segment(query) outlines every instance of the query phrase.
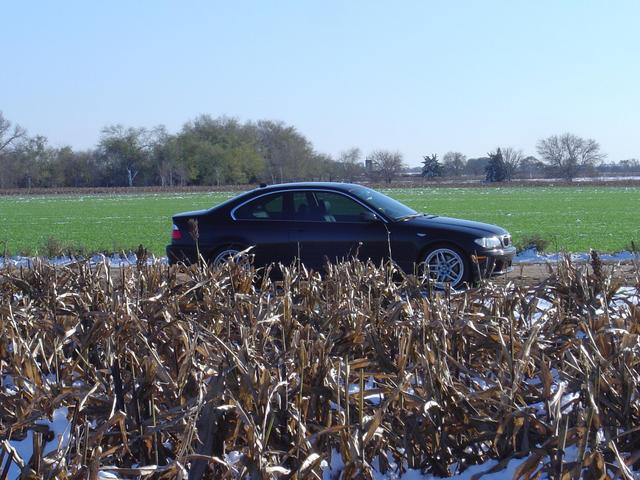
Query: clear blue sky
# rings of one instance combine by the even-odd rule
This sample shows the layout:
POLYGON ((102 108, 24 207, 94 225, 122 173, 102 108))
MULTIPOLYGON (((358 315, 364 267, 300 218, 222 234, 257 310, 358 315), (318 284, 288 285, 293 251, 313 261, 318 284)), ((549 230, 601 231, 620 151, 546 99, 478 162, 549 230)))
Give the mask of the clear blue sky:
POLYGON ((101 127, 116 123, 132 126, 166 125, 173 132, 198 114, 225 115, 245 120, 278 119, 295 126, 322 152, 334 154, 355 145, 366 153, 379 147, 401 151, 409 165, 417 165, 424 154, 460 151, 469 157, 479 156, 498 146, 514 146, 534 155, 537 140, 550 134, 569 132, 598 140, 611 161, 640 156, 640 1, 529 0, 525 1, 278 1, 85 1, 38 2, 25 0, 3 3, 0 12, 0 107, 5 117, 49 138, 52 145, 82 148, 96 145, 101 127))

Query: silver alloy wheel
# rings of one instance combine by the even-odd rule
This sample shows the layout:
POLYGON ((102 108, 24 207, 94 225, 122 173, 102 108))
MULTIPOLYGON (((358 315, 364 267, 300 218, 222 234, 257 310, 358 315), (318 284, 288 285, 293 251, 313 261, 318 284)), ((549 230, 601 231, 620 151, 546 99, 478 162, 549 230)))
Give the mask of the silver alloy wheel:
POLYGON ((465 272, 465 264, 461 256, 454 250, 447 248, 438 248, 428 253, 423 263, 424 270, 423 275, 431 279, 437 288, 444 288, 446 284, 450 284, 454 288, 458 286, 464 278, 465 272))
POLYGON ((213 265, 217 267, 225 263, 228 259, 233 257, 240 253, 239 249, 232 247, 227 247, 219 252, 216 256, 213 261, 213 265))

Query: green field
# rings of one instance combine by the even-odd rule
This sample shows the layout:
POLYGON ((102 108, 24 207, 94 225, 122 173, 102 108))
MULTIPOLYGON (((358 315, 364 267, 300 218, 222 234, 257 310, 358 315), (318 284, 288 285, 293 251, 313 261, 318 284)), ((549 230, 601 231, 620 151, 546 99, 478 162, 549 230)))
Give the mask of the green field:
MULTIPOLYGON (((549 250, 585 251, 592 248, 608 252, 624 250, 633 241, 640 245, 640 187, 551 187, 389 189, 384 192, 421 212, 472 219, 501 225, 511 232, 517 245, 526 237, 537 235, 549 241, 549 250)), ((45 196, 10 196, 0 198, 0 249, 11 254, 46 254, 59 244, 86 252, 131 250, 141 244, 157 255, 164 255, 164 248, 169 240, 172 214, 181 211, 208 208, 230 197, 234 194, 217 192, 166 194, 45 196)))

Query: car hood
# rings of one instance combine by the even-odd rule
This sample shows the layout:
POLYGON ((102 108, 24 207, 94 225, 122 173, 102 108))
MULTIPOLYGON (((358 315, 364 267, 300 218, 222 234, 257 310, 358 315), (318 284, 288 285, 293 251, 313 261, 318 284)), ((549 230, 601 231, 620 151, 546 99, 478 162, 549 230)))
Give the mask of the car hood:
POLYGON ((450 229, 474 235, 484 236, 503 235, 508 233, 506 230, 495 225, 468 220, 438 216, 423 216, 410 219, 407 223, 415 227, 436 228, 443 228, 450 229))
POLYGON ((173 218, 176 219, 180 219, 191 218, 201 216, 207 213, 209 211, 207 210, 196 210, 194 211, 182 212, 174 215, 173 218))

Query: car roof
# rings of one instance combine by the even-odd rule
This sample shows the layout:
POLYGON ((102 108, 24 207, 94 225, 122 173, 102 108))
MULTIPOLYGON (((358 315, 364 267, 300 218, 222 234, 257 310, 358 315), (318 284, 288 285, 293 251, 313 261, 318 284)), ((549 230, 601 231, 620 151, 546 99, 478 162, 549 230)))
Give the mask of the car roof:
POLYGON ((299 188, 308 189, 328 189, 347 192, 354 187, 360 187, 361 185, 351 183, 331 182, 291 182, 287 183, 275 184, 257 188, 251 191, 253 193, 301 189, 299 188))
POLYGON ((250 201, 254 198, 267 194, 302 189, 322 189, 348 193, 355 187, 363 187, 362 185, 350 183, 332 182, 290 182, 263 186, 246 191, 218 205, 211 208, 210 211, 233 210, 242 204, 250 201))

